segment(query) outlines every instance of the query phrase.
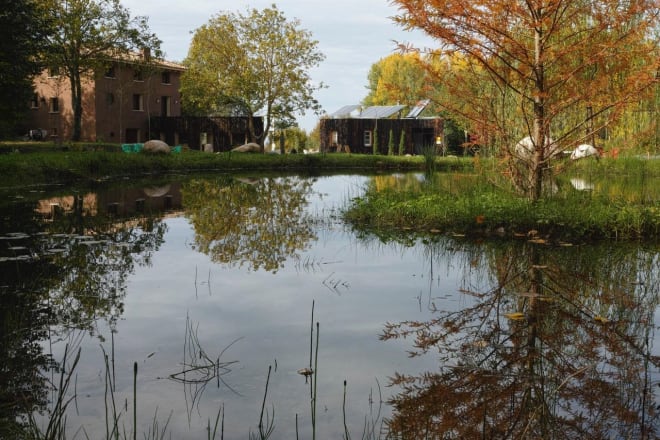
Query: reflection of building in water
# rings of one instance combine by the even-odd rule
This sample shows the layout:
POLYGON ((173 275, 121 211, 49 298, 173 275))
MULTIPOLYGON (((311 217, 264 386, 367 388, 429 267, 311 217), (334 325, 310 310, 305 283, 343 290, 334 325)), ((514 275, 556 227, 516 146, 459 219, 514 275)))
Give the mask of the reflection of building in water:
POLYGON ((35 211, 40 214, 45 218, 51 220, 57 216, 63 214, 73 212, 77 210, 86 215, 94 216, 98 214, 97 205, 97 195, 93 193, 88 193, 84 195, 72 195, 56 197, 47 199, 39 200, 35 211))
POLYGON ((114 189, 97 193, 88 193, 84 195, 69 195, 40 200, 35 211, 46 219, 51 220, 60 215, 74 213, 87 216, 107 215, 111 216, 128 217, 139 216, 146 214, 170 213, 181 210, 182 205, 181 198, 180 183, 170 183, 161 185, 150 186, 142 188, 130 188, 114 189))

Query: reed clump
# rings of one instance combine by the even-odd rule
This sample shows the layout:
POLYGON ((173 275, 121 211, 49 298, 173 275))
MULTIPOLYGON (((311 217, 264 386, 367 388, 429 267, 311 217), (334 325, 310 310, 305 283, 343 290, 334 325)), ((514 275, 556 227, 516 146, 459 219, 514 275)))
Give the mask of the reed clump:
POLYGON ((493 185, 487 175, 456 175, 442 179, 439 183, 432 180, 422 185, 370 185, 362 197, 354 198, 343 213, 344 218, 359 229, 385 231, 407 230, 508 237, 526 237, 530 234, 550 240, 569 241, 612 239, 621 240, 660 240, 660 195, 657 190, 660 173, 655 169, 656 165, 647 165, 643 175, 631 165, 619 164, 598 169, 592 169, 590 177, 594 183, 590 190, 577 190, 571 186, 571 175, 559 180, 556 193, 535 201, 529 200, 504 187, 493 185), (614 179, 614 169, 619 175, 614 179))

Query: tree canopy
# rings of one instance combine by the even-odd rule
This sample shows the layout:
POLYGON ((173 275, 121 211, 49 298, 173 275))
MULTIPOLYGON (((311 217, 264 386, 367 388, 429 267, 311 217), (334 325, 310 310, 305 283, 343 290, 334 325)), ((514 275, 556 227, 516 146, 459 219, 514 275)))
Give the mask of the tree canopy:
POLYGON ((49 34, 49 48, 46 54, 46 61, 49 66, 60 69, 70 83, 73 109, 73 131, 72 140, 79 140, 81 135, 82 105, 82 83, 84 77, 107 65, 110 61, 125 58, 131 51, 148 49, 155 58, 161 56, 160 47, 161 41, 149 30, 146 16, 131 17, 129 10, 123 7, 119 0, 42 0, 48 15, 52 19, 57 31, 49 34))
POLYGON ((450 70, 451 66, 439 59, 416 52, 410 52, 400 53, 396 52, 379 60, 371 66, 368 76, 368 93, 362 102, 365 106, 376 105, 394 105, 401 104, 413 107, 421 100, 430 100, 424 114, 431 115, 441 115, 444 119, 443 123, 444 135, 444 151, 454 154, 464 154, 465 138, 463 127, 468 125, 462 122, 461 115, 457 112, 448 113, 440 104, 445 101, 441 97, 447 94, 445 83, 433 78, 443 78, 442 70, 450 70))
MULTIPOLYGON (((600 0, 596 1, 554 0, 509 1, 505 0, 394 0, 401 9, 396 21, 405 27, 421 29, 441 43, 440 48, 431 55, 448 63, 460 62, 461 66, 448 69, 429 68, 433 78, 447 86, 443 106, 454 110, 470 121, 472 130, 481 134, 481 142, 496 145, 506 154, 523 137, 530 136, 534 147, 525 161, 526 174, 515 180, 520 189, 533 199, 540 198, 549 160, 558 150, 572 147, 617 118, 626 106, 648 91, 655 82, 658 69, 657 39, 653 36, 658 24, 658 2, 654 0, 600 0)), ((518 159, 509 154, 509 163, 518 159)))
POLYGON ((369 83, 368 88, 369 92, 363 101, 363 105, 388 105, 399 104, 414 106, 419 100, 428 96, 431 91, 425 87, 427 74, 420 54, 416 52, 409 53, 395 53, 383 58, 372 65, 368 77, 369 83))
POLYGON ((295 114, 309 110, 317 111, 321 108, 312 94, 324 85, 313 83, 308 70, 315 67, 325 58, 317 49, 317 41, 313 40, 310 32, 301 28, 299 20, 288 20, 274 5, 263 10, 250 9, 243 13, 221 13, 211 19, 208 23, 196 30, 184 65, 188 68, 181 78, 182 99, 185 111, 194 114, 239 115, 248 116, 251 122, 258 113, 264 114, 264 133, 256 133, 252 123, 250 127, 252 140, 262 145, 271 125, 279 121, 291 120, 295 114))
POLYGON ((0 116, 0 137, 6 137, 18 134, 16 130, 31 128, 22 126, 21 122, 26 115, 28 102, 32 93, 32 78, 42 68, 38 58, 44 48, 45 36, 49 29, 49 23, 47 17, 39 9, 38 3, 34 0, 14 0, 10 2, 5 2, 0 10, 0 116))

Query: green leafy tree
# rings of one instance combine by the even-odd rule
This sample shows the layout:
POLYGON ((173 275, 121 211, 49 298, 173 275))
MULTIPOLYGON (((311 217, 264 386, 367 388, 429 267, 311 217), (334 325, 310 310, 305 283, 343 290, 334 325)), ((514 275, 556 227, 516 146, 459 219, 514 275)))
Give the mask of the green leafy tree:
POLYGON ((312 84, 308 71, 321 63, 325 56, 317 50, 318 41, 312 39, 310 32, 301 28, 299 20, 287 20, 281 11, 274 5, 263 10, 252 9, 244 13, 221 13, 195 31, 190 49, 184 63, 188 69, 182 77, 181 82, 184 109, 191 114, 238 114, 249 117, 249 130, 253 141, 263 146, 265 137, 275 121, 289 120, 294 114, 310 110, 319 111, 320 107, 312 93, 324 86, 312 84), (265 115, 264 131, 258 134, 252 121, 257 113, 265 115))
POLYGON ((615 120, 622 110, 657 81, 658 59, 656 31, 658 27, 658 3, 654 0, 545 1, 471 0, 394 0, 402 13, 395 19, 406 28, 419 28, 437 40, 443 47, 434 55, 449 62, 462 61, 462 67, 438 70, 435 81, 446 85, 447 95, 443 96, 442 107, 459 110, 484 140, 499 139, 501 151, 508 153, 508 163, 522 163, 525 173, 513 182, 532 200, 540 199, 551 168, 548 163, 564 149, 589 138, 591 134, 615 120), (511 147, 524 135, 530 138, 532 146, 523 154, 511 147), (585 115, 587 107, 592 109, 590 120, 575 115, 585 115))
POLYGON ((131 17, 130 12, 120 4, 120 0, 42 0, 57 30, 49 36, 49 48, 46 59, 49 66, 60 69, 70 83, 73 112, 73 127, 72 140, 80 140, 83 113, 82 98, 84 80, 106 66, 113 59, 127 58, 131 51, 146 49, 155 57, 161 57, 160 45, 161 41, 149 30, 146 16, 131 17))
POLYGON ((318 151, 320 148, 320 121, 308 134, 306 140, 306 145, 308 149, 318 151))
POLYGON ((21 126, 21 121, 24 120, 28 109, 27 104, 33 91, 32 84, 32 78, 42 69, 39 60, 39 54, 43 51, 50 24, 46 15, 42 13, 37 2, 33 0, 14 0, 5 2, 0 10, 0 137, 5 138, 18 134, 27 127, 21 126))
POLYGON ((297 126, 293 126, 284 130, 285 143, 286 151, 292 152, 294 150, 299 153, 303 152, 303 150, 307 148, 308 135, 304 130, 297 126))

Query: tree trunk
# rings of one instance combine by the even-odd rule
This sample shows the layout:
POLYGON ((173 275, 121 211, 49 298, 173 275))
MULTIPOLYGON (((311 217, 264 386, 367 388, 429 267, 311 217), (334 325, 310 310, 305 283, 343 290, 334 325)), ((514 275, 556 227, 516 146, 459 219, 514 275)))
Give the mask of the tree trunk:
MULTIPOLYGON (((534 64, 535 84, 534 104, 533 135, 534 152, 531 159, 529 173, 529 197, 534 201, 539 200, 542 194, 543 178, 547 145, 546 141, 545 100, 545 89, 542 38, 542 29, 538 26, 535 30, 535 60, 534 64)), ((540 20, 541 11, 537 11, 538 17, 540 20)))
POLYGON ((71 139, 73 141, 78 141, 81 139, 82 123, 82 91, 81 78, 78 72, 71 73, 71 95, 73 111, 73 129, 71 139))
POLYGON ((261 153, 264 153, 264 134, 257 136, 255 128, 254 119, 254 114, 250 114, 248 117, 248 130, 250 137, 250 142, 256 143, 260 145, 260 149, 261 153))

